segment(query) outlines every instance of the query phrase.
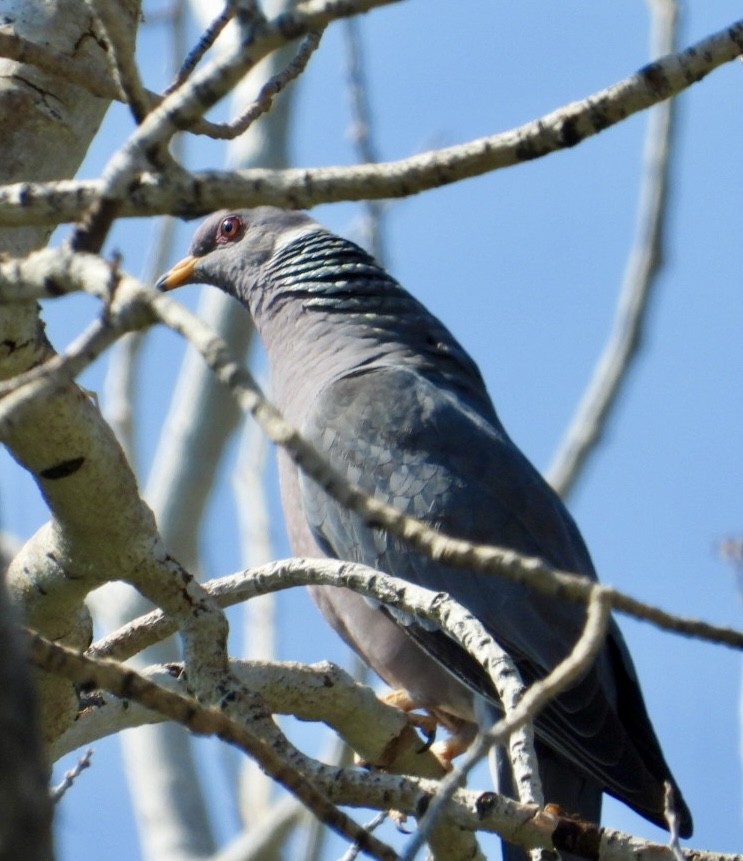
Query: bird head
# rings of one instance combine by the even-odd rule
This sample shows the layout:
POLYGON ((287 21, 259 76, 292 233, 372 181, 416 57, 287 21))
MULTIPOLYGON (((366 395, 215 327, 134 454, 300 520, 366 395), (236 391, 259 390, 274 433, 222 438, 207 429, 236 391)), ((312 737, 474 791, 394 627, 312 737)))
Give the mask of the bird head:
POLYGON ((320 229, 319 225, 303 212, 283 210, 275 207, 264 206, 251 209, 223 210, 212 214, 200 225, 193 238, 188 255, 177 263, 157 281, 158 290, 168 291, 187 284, 198 283, 214 285, 250 306, 251 291, 259 281, 264 266, 284 246, 302 234, 320 229))

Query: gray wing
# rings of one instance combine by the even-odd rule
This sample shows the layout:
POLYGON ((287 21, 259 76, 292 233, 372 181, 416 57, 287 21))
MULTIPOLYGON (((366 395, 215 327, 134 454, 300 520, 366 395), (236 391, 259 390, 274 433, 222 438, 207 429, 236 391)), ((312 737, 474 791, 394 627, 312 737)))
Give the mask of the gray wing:
MULTIPOLYGON (((343 377, 328 385, 313 404, 303 431, 348 479, 377 497, 451 535, 469 540, 506 546, 543 559, 551 565, 596 579, 583 539, 561 501, 506 435, 491 413, 484 417, 452 390, 410 369, 378 368, 343 377)), ((329 556, 366 564, 430 589, 445 591, 475 614, 517 663, 527 681, 542 677, 569 652, 582 630, 585 609, 569 602, 560 602, 498 577, 444 566, 413 550, 396 538, 366 524, 361 517, 337 504, 314 481, 301 479, 303 509, 315 538, 329 556)), ((628 652, 614 623, 606 644, 591 671, 580 682, 549 705, 536 721, 536 732, 548 746, 646 817, 663 825, 663 779, 672 779, 649 721, 628 652)), ((497 698, 483 670, 451 639, 413 623, 405 629, 430 654, 473 689, 497 703, 497 698)))

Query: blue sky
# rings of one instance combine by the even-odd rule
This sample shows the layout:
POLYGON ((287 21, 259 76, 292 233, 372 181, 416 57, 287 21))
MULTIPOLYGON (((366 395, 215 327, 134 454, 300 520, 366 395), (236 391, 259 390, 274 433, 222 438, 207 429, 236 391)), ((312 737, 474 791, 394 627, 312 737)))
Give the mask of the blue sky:
MULTIPOLYGON (((637 364, 597 451, 569 502, 604 581, 678 613, 741 627, 741 605, 733 571, 718 555, 718 542, 741 531, 741 382, 743 378, 740 216, 743 69, 738 61, 721 68, 680 97, 665 261, 637 364)), ((508 431, 538 467, 545 469, 582 392, 607 333, 633 232, 646 115, 639 115, 565 152, 391 204, 384 226, 389 270, 445 321, 477 361, 508 431)), ((648 19, 646 4, 538 3, 410 1, 366 15, 362 25, 377 150, 384 160, 505 130, 624 78, 647 61, 648 19)), ((740 659, 731 651, 665 634, 647 625, 621 619, 662 745, 695 816, 696 833, 689 845, 723 851, 741 849, 739 723, 740 659)), ((93 764, 61 804, 57 828, 60 859, 87 858, 105 845, 108 861, 138 857, 114 742, 100 744, 93 764)), ((299 165, 348 164, 355 159, 347 134, 349 118, 340 27, 328 31, 301 87, 293 125, 292 160, 299 165)), ((158 331, 148 342, 138 407, 141 463, 148 467, 182 348, 174 336, 158 331)), ((281 595, 282 658, 347 661, 346 654, 301 592, 281 595)), ((220 576, 241 567, 229 483, 223 480, 212 506, 202 543, 207 576, 220 576)), ((0 464, 2 487, 12 486, 14 504, 3 524, 24 538, 47 517, 35 487, 5 459, 0 464)), ((686 45, 734 21, 741 7, 730 0, 696 2, 685 3, 679 43, 686 45)), ((92 300, 74 296, 45 306, 50 336, 59 349, 97 312, 92 300)), ((139 275, 151 226, 140 220, 118 223, 108 248, 121 249, 126 269, 139 275)), ((114 108, 80 174, 92 177, 131 128, 127 112, 114 108)), ((150 23, 140 33, 144 78, 153 89, 162 84, 162 28, 150 23)), ((314 216, 338 231, 353 236, 357 204, 318 206, 314 216)), ((661 833, 618 804, 606 802, 605 823, 659 839, 661 833)), ((221 167, 221 145, 189 147, 191 167, 221 167)), ((232 829, 229 801, 219 780, 212 793, 224 835, 232 829)), ((101 390, 104 361, 83 376, 86 387, 101 390)), ((195 225, 182 225, 173 257, 183 254, 195 225)), ((277 555, 288 555, 278 515, 273 529, 277 555)), ((181 298, 194 305, 198 288, 188 288, 181 298)))

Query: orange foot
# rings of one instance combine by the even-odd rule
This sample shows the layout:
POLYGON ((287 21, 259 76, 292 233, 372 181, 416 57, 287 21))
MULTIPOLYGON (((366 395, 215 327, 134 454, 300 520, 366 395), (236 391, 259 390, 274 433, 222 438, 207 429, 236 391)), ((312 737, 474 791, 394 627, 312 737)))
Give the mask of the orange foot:
POLYGON ((471 722, 461 721, 459 728, 452 732, 445 738, 431 745, 431 751, 447 770, 451 770, 453 759, 466 751, 474 740, 478 731, 477 725, 471 722))
POLYGON ((437 719, 431 714, 414 713, 415 710, 421 708, 420 704, 413 700, 407 691, 400 689, 396 689, 379 697, 382 701, 407 713, 410 723, 424 733, 428 739, 426 748, 430 746, 435 737, 438 725, 437 719))
POLYGON ((410 723, 426 735, 428 740, 424 749, 430 749, 446 771, 452 770, 452 760, 467 750, 477 734, 476 724, 437 709, 428 710, 427 714, 414 713, 414 710, 422 708, 404 689, 396 689, 380 697, 386 703, 396 707, 407 713, 410 723), (450 735, 439 741, 434 741, 439 724, 449 731, 450 735))

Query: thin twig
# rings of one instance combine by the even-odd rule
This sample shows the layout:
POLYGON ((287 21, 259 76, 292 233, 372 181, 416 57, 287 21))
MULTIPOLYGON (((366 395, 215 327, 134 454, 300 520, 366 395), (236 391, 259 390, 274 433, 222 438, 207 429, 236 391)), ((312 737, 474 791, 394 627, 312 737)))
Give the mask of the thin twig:
MULTIPOLYGON (((389 815, 387 811, 381 811, 374 816, 369 822, 364 825, 365 830, 371 833, 384 823, 389 815)), ((358 844, 354 843, 342 856, 338 861, 355 861, 359 854, 360 848, 358 844)))
MULTIPOLYGON (((368 84, 366 80, 359 22, 354 18, 349 18, 344 23, 347 63, 347 75, 352 121, 350 135, 359 155, 359 161, 369 164, 377 163, 379 159, 372 138, 372 118, 368 96, 368 84)), ((362 205, 365 211, 363 244, 372 254, 379 263, 384 264, 385 254, 382 227, 382 217, 388 206, 387 201, 365 200, 362 205)))
POLYGON ((82 756, 77 761, 73 767, 65 772, 61 782, 50 790, 50 798, 55 803, 59 802, 69 788, 70 789, 76 779, 86 768, 90 767, 94 750, 89 747, 82 756))
POLYGON ((235 15, 235 5, 227 2, 221 13, 214 19, 203 33, 194 47, 188 54, 182 64, 173 82, 165 89, 163 94, 167 96, 181 86, 188 78, 196 66, 235 15))
POLYGON ((323 31, 313 31, 304 38, 293 60, 280 72, 270 78, 261 88, 253 103, 236 119, 224 124, 211 124, 207 133, 209 137, 214 139, 231 140, 241 135, 262 115, 271 109, 274 98, 304 71, 311 57, 319 45, 323 31))
MULTIPOLYGON (((671 99, 653 107, 649 113, 645 140, 644 173, 640 192, 634 242, 628 258, 611 331, 586 390, 546 473, 549 482, 561 496, 568 496, 597 445, 625 387, 641 346, 643 328, 647 320, 651 297, 662 265, 664 230, 666 218, 676 109, 675 101, 671 99)), ((652 22, 651 55, 656 57, 672 53, 675 48, 678 12, 675 0, 651 0, 652 22)))

